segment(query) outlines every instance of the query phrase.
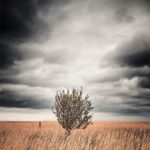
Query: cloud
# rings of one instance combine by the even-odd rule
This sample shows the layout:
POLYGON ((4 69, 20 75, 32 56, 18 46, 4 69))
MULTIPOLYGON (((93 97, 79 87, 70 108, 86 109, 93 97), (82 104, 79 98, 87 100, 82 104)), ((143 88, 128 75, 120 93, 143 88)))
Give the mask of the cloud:
POLYGON ((149 77, 141 78, 139 84, 140 87, 150 89, 150 75, 149 77))
POLYGON ((47 88, 38 87, 34 87, 23 85, 4 84, 1 85, 0 98, 0 106, 5 107, 9 107, 26 108, 43 109, 50 109, 51 105, 52 100, 53 102, 53 96, 52 98, 53 92, 51 89, 47 88))
POLYGON ((2 12, 2 16, 1 16, 3 20, 2 22, 2 26, 1 31, 3 35, 3 40, 6 40, 12 42, 20 42, 26 40, 35 34, 40 33, 41 33, 41 30, 45 30, 45 28, 48 29, 46 22, 45 22, 38 16, 38 12, 41 11, 46 11, 47 9, 46 10, 47 5, 50 6, 55 2, 50 0, 51 1, 43 0, 44 1, 38 0, 36 1, 32 0, 28 1, 24 1, 24 2, 16 0, 12 0, 11 2, 9 1, 2 1, 2 7, 3 5, 2 12))
POLYGON ((135 20, 134 17, 128 14, 127 8, 123 7, 124 8, 119 9, 115 12, 115 16, 113 17, 117 20, 116 21, 121 22, 125 23, 123 22, 127 23, 130 23, 134 21, 135 20))
POLYGON ((7 68, 9 65, 13 65, 15 60, 21 60, 22 58, 22 53, 17 47, 19 43, 25 41, 32 36, 35 31, 39 31, 38 28, 42 31, 45 27, 46 29, 46 24, 41 20, 37 17, 37 11, 39 10, 37 2, 32 0, 28 2, 23 2, 15 0, 11 1, 2 1, 2 9, 1 22, 2 20, 1 28, 0 32, 2 36, 0 37, 1 43, 1 45, 0 45, 2 48, 0 54, 2 55, 0 56, 2 59, 0 64, 4 69, 5 65, 7 68))
MULTIPOLYGON (((48 38, 51 31, 57 21, 63 20, 63 18, 59 17, 59 15, 56 16, 60 18, 58 20, 54 19, 51 20, 51 23, 48 24, 43 18, 42 16, 46 14, 49 9, 53 9, 51 12, 53 14, 54 9, 55 11, 57 12, 58 9, 56 11, 55 9, 56 8, 66 3, 65 1, 61 1, 55 0, 57 1, 49 0, 51 1, 45 0, 42 1, 40 0, 35 1, 33 0, 21 2, 23 1, 14 0, 10 1, 3 1, 1 2, 2 8, 2 14, 0 20, 2 21, 1 26, 0 32, 2 36, 0 38, 1 42, 0 45, 1 49, 0 53, 1 61, 0 66, 4 68, 9 66, 14 65, 14 61, 23 59, 25 54, 22 49, 18 48, 21 43, 23 44, 23 43, 31 41, 36 41, 40 42, 48 38)), ((51 18, 54 18, 53 17, 51 14, 51 18)))
POLYGON ((10 65, 14 65, 14 60, 21 60, 22 58, 22 54, 15 45, 9 45, 5 43, 1 43, 0 56, 1 60, 0 58, 0 67, 2 68, 6 68, 10 66, 10 65), (15 54, 14 52, 15 50, 15 54))
POLYGON ((85 93, 89 93, 93 104, 95 113, 114 115, 130 116, 148 118, 149 112, 149 99, 150 59, 150 35, 149 28, 150 24, 149 13, 149 1, 145 0, 144 1, 136 0, 128 1, 113 0, 109 1, 101 0, 90 0, 86 1, 78 0, 62 0, 40 1, 42 0, 24 2, 13 0, 14 1, 4 3, 3 15, 5 16, 2 27, 1 48, 1 56, 0 81, 2 85, 0 106, 7 107, 42 109, 48 109, 54 97, 55 92, 59 89, 63 89, 83 86, 85 93))
POLYGON ((115 62, 117 59, 121 65, 133 66, 134 67, 150 66, 150 39, 149 35, 135 35, 135 37, 129 41, 128 42, 124 42, 117 47, 116 50, 114 58, 115 62))

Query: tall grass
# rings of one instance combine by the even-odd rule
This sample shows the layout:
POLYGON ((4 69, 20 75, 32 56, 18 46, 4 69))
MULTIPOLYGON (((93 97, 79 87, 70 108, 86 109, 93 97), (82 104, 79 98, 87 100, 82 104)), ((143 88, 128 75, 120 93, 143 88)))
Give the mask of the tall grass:
POLYGON ((117 123, 107 122, 109 123, 99 122, 95 123, 86 129, 84 130, 75 130, 71 136, 67 137, 63 129, 59 127, 57 123, 53 122, 50 123, 46 122, 42 122, 41 130, 38 126, 38 122, 33 123, 0 123, 0 150, 150 150, 150 123, 117 123))

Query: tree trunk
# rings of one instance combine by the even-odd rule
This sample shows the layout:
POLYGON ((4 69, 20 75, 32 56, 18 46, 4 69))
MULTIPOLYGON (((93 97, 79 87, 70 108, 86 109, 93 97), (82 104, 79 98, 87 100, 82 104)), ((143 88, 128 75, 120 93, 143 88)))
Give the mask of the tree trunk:
POLYGON ((71 130, 66 130, 66 135, 69 136, 71 135, 71 130))

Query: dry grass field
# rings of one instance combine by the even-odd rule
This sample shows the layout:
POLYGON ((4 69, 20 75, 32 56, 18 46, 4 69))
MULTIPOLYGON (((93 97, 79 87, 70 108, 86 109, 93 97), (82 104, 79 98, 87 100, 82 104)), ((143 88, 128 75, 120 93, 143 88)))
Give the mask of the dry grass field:
POLYGON ((83 130, 75 130, 68 138, 65 134, 64 130, 55 122, 42 122, 41 130, 38 126, 38 122, 0 122, 0 150, 150 150, 150 122, 96 122, 92 125, 90 125, 87 129, 83 130))

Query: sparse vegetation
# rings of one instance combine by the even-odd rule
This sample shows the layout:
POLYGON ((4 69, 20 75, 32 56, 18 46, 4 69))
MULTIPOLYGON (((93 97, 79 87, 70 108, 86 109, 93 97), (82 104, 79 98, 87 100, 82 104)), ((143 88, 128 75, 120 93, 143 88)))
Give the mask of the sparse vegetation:
POLYGON ((0 150, 149 150, 150 146, 150 122, 146 123, 145 122, 137 123, 127 123, 129 122, 124 123, 100 122, 95 123, 84 130, 75 130, 69 137, 64 134, 64 130, 55 122, 42 122, 41 130, 38 125, 38 121, 33 123, 0 123, 0 150))
POLYGON ((71 92, 69 90, 65 91, 64 90, 57 92, 56 96, 55 97, 55 108, 54 113, 55 113, 59 124, 67 131, 67 135, 71 135, 70 134, 73 129, 84 129, 90 124, 92 124, 92 116, 90 113, 90 111, 94 108, 91 106, 91 102, 88 95, 84 97, 82 95, 82 87, 81 90, 76 90, 74 87, 71 92))

